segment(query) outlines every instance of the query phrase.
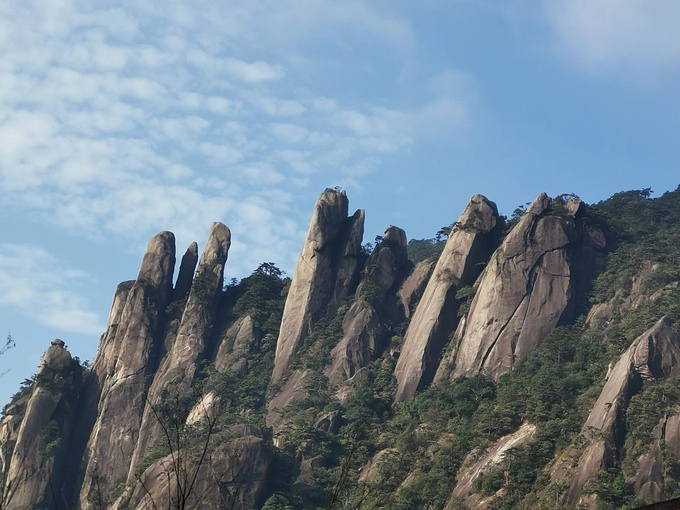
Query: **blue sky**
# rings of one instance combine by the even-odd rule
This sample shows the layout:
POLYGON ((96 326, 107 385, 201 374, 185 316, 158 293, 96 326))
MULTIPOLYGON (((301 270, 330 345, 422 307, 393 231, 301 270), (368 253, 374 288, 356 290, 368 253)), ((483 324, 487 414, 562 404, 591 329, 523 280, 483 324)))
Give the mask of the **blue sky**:
POLYGON ((233 239, 226 276, 244 277, 262 261, 274 261, 291 275, 315 200, 324 187, 343 186, 350 196, 350 208, 366 208, 366 242, 393 223, 405 229, 410 238, 432 237, 440 226, 454 222, 473 193, 486 194, 506 215, 544 190, 552 195, 573 192, 592 203, 619 191, 650 186, 658 194, 679 185, 680 53, 680 3, 673 0, 474 1, 196 0, 132 1, 4 0, 0 5, 0 333, 11 332, 18 347, 0 358, 0 371, 11 369, 0 385, 0 401, 7 401, 22 379, 31 375, 50 340, 60 336, 81 359, 93 358, 117 282, 135 277, 146 242, 157 231, 169 229, 177 234, 179 255, 193 239, 203 244, 211 221, 221 220, 231 228, 233 239))

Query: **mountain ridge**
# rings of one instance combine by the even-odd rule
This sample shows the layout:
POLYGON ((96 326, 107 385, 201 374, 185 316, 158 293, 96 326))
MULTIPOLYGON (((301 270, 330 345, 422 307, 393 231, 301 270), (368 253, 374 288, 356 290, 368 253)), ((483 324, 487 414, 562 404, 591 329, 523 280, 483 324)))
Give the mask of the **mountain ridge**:
MULTIPOLYGON (((440 256, 438 243, 429 241, 432 257, 410 261, 405 231, 390 225, 369 254, 362 243, 365 212, 359 209, 350 217, 346 193, 328 188, 318 199, 294 275, 286 279, 272 263, 264 263, 239 283, 224 286, 223 273, 232 237, 227 226, 214 223, 199 262, 196 242, 185 251, 174 286, 175 236, 165 231, 151 239, 136 280, 119 284, 92 368, 49 369, 56 359, 72 359, 61 342, 49 347, 35 380, 6 405, 0 427, 3 508, 153 508, 157 506, 209 508, 333 508, 458 508, 472 505, 488 508, 623 507, 638 501, 662 500, 680 493, 680 473, 671 436, 680 399, 663 404, 664 416, 646 410, 644 426, 622 414, 616 433, 600 426, 598 434, 613 434, 612 445, 592 434, 592 424, 610 409, 595 402, 604 377, 603 395, 608 394, 607 363, 613 374, 624 373, 625 349, 662 328, 671 348, 659 348, 661 359, 674 361, 660 376, 635 376, 622 407, 635 409, 659 385, 680 385, 674 357, 680 323, 680 189, 651 200, 645 190, 625 192, 590 207, 574 196, 539 197, 507 222, 487 198, 476 194, 452 227, 440 256), (504 451, 482 466, 465 457, 504 451), (520 430, 529 430, 511 451, 501 446, 520 430), (578 483, 564 484, 575 466, 578 483)), ((659 362, 649 347, 649 366, 659 362)))

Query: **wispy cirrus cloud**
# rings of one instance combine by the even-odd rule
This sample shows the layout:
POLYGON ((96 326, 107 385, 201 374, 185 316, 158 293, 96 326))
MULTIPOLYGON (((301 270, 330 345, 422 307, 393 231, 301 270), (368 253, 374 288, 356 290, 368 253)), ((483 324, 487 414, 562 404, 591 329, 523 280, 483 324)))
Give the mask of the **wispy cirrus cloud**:
POLYGON ((9 307, 44 325, 61 331, 97 335, 103 331, 105 325, 99 314, 92 310, 79 294, 83 284, 91 283, 91 277, 82 271, 66 267, 40 246, 11 244, 0 244, 0 286, 3 290, 0 294, 0 305, 9 307))
POLYGON ((303 4, 271 1, 189 2, 182 0, 135 2, 120 0, 102 8, 80 0, 59 3, 10 0, 0 5, 0 165, 0 190, 12 196, 5 206, 36 214, 57 227, 89 236, 114 236, 123 245, 143 246, 145 238, 162 229, 174 230, 180 244, 203 239, 211 220, 226 221, 235 235, 230 264, 233 272, 245 274, 263 260, 278 260, 284 268, 293 268, 309 211, 297 212, 295 199, 315 181, 359 187, 358 178, 379 170, 384 160, 410 148, 416 138, 441 127, 464 128, 474 105, 466 90, 444 87, 424 89, 421 104, 408 110, 383 104, 357 104, 316 92, 295 77, 307 66, 304 45, 315 40, 328 42, 334 33, 355 41, 378 41, 388 52, 413 53, 415 42, 410 24, 359 1, 304 0, 303 4))

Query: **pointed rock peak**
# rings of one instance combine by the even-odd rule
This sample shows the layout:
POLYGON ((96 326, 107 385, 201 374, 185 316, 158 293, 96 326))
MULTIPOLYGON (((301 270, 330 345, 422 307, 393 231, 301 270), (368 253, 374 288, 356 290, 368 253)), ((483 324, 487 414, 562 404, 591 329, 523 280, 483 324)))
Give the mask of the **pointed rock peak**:
POLYGON ((347 241, 345 244, 344 256, 352 255, 357 256, 361 250, 361 246, 364 232, 365 212, 363 209, 358 209, 348 220, 350 225, 347 234, 347 241))
POLYGON ((407 238, 406 234, 404 230, 398 227, 390 225, 384 232, 383 242, 389 242, 393 246, 401 248, 405 248, 407 245, 407 238))
POLYGON ((302 342, 310 333, 314 324, 323 313, 334 313, 345 298, 355 287, 359 272, 360 252, 364 226, 364 210, 358 210, 352 217, 348 218, 349 201, 345 193, 332 189, 326 189, 317 200, 303 247, 297 263, 285 305, 276 347, 275 364, 272 374, 272 383, 276 383, 287 369, 302 342))
POLYGON ((488 258, 493 246, 491 233, 496 230, 501 221, 495 204, 482 195, 473 195, 451 232, 441 255, 428 282, 418 306, 414 312, 404 338, 402 349, 395 368, 395 375, 398 385, 396 396, 396 401, 405 401, 410 399, 433 380, 442 351, 458 324, 459 301, 456 297, 457 290, 462 287, 473 284, 480 272, 480 267, 488 258))
POLYGON ((163 231, 152 237, 148 244, 137 279, 137 281, 145 281, 154 286, 160 286, 171 285, 172 275, 175 263, 175 238, 173 233, 168 231, 163 231))
POLYGON ((470 199, 466 207, 458 221, 459 228, 468 229, 473 229, 478 231, 487 232, 491 231, 497 224, 499 220, 499 216, 496 204, 488 199, 484 195, 477 194, 470 199))
POLYGON ((309 242, 319 244, 313 248, 318 249, 330 240, 336 236, 348 214, 349 201, 343 189, 342 193, 332 189, 326 189, 321 195, 316 203, 308 231, 307 240, 309 242))
POLYGON ((198 246, 196 242, 192 242, 186 251, 181 261, 179 273, 175 287, 176 295, 183 296, 189 291, 198 260, 198 246))
POLYGON ((231 233, 229 228, 221 222, 214 222, 211 226, 207 242, 205 247, 202 253, 199 265, 199 272, 207 267, 217 264, 223 265, 226 261, 231 242, 231 233))
POLYGON ((543 191, 534 201, 528 208, 525 212, 529 214, 540 215, 552 208, 552 199, 543 191))
POLYGON ((197 260, 198 256, 198 245, 195 241, 190 244, 185 253, 182 260, 196 258, 197 260))
POLYGON ((568 215, 574 218, 582 216, 585 211, 586 206, 581 200, 575 197, 570 197, 566 202, 564 207, 568 215))
POLYGON ((42 358, 38 373, 42 375, 46 370, 50 372, 62 372, 70 370, 72 367, 72 358, 62 339, 54 339, 42 358))
MULTIPOLYGON (((407 246, 407 237, 405 231, 398 227, 390 225, 384 232, 382 242, 376 246, 369 259, 367 266, 377 263, 379 258, 383 256, 379 254, 383 248, 388 248, 392 253, 394 259, 391 263, 395 264, 397 269, 401 268, 408 259, 407 246)), ((394 274, 392 278, 397 277, 394 274)))

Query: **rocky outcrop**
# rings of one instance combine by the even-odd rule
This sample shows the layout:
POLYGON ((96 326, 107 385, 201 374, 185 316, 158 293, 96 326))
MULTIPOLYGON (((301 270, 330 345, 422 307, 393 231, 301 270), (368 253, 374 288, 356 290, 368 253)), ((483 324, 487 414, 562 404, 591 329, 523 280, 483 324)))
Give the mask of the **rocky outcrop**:
MULTIPOLYGON (((625 412, 631 397, 641 389, 643 380, 656 380, 668 377, 680 377, 680 336, 669 324, 667 318, 662 318, 651 328, 635 340, 623 354, 611 371, 603 388, 584 425, 581 433, 585 440, 586 445, 573 472, 565 466, 569 461, 558 461, 551 470, 553 483, 565 479, 570 480, 570 485, 565 497, 565 504, 571 508, 582 503, 588 507, 595 507, 595 495, 584 495, 584 488, 597 472, 614 466, 618 457, 618 450, 622 447, 625 437, 624 422, 625 412)), ((572 451, 567 457, 579 456, 577 451, 572 451)), ((641 481, 641 486, 647 482, 641 481)))
POLYGON ((406 251, 407 247, 406 233, 398 227, 389 226, 381 242, 377 245, 366 263, 365 274, 357 289, 355 300, 345 315, 342 324, 343 336, 331 352, 331 362, 325 373, 332 385, 337 385, 343 383, 373 360, 379 348, 385 328, 381 317, 393 317, 400 313, 400 308, 396 301, 395 292, 410 267, 406 251))
POLYGON ((678 482, 676 470, 667 470, 665 464, 669 453, 676 459, 680 459, 680 414, 671 414, 663 417, 651 433, 653 441, 648 451, 637 459, 635 463, 635 473, 627 481, 632 487, 635 495, 639 500, 651 503, 667 500, 672 495, 665 492, 665 477, 669 476, 678 482))
POLYGON ((195 269, 198 262, 198 245, 196 242, 192 242, 181 259, 180 267, 173 294, 174 299, 186 297, 190 290, 194 276, 195 269))
POLYGON ((245 510, 255 508, 265 486, 266 478, 271 462, 271 452, 261 437, 248 435, 213 445, 201 466, 190 463, 186 473, 175 474, 171 456, 164 457, 150 466, 140 477, 141 483, 137 484, 133 492, 124 505, 120 501, 116 508, 128 508, 138 510, 150 510, 160 508, 229 508, 245 510), (194 474, 196 472, 196 482, 191 491, 187 491, 194 474), (178 498, 177 484, 184 486, 184 494, 178 498))
POLYGON ((146 393, 161 343, 162 325, 161 311, 165 309, 172 287, 172 281, 175 262, 175 240, 172 232, 161 232, 150 240, 136 281, 119 284, 111 310, 107 330, 101 339, 99 351, 94 361, 86 398, 89 406, 96 406, 96 416, 86 449, 86 462, 81 504, 85 508, 90 507, 87 499, 93 484, 97 483, 97 490, 106 492, 126 478, 130 456, 134 450, 146 401, 146 393))
POLYGON ((56 508, 62 505, 66 486, 72 482, 72 473, 66 473, 66 452, 72 438, 82 380, 82 371, 78 362, 72 358, 61 340, 55 340, 43 356, 16 440, 6 478, 6 487, 2 494, 9 497, 3 503, 3 508, 12 509, 34 508, 39 509, 56 508))
POLYGON ((277 383, 286 371, 304 339, 310 334, 314 322, 331 308, 336 308, 346 295, 350 295, 352 285, 356 280, 360 269, 358 261, 363 233, 364 215, 363 211, 358 211, 348 219, 348 200, 345 193, 327 189, 317 201, 304 244, 296 266, 284 310, 276 349, 275 364, 271 380, 272 384, 277 383))
POLYGON ((128 481, 134 481, 134 470, 138 462, 161 437, 160 426, 151 408, 162 400, 163 393, 182 393, 192 385, 197 369, 197 363, 208 347, 207 342, 214 326, 218 297, 222 290, 225 265, 231 242, 231 231, 222 223, 216 222, 211 226, 207 242, 200 259, 176 336, 168 352, 161 360, 148 393, 138 437, 128 472, 128 481))
POLYGON ((403 347, 395 371, 398 387, 396 397, 398 401, 408 400, 420 389, 431 382, 434 376, 442 349, 457 326, 458 320, 458 302, 455 294, 460 287, 473 284, 480 272, 479 264, 485 261, 490 254, 493 234, 499 231, 502 224, 495 204, 481 195, 475 195, 470 200, 462 215, 454 226, 418 306, 413 315, 405 336, 403 347))
POLYGON ((491 258, 483 274, 468 314, 465 329, 457 342, 457 350, 451 377, 471 376, 484 371, 496 378, 511 369, 514 363, 522 360, 539 345, 548 333, 562 321, 572 318, 574 293, 570 260, 575 248, 579 246, 579 236, 576 222, 582 211, 582 203, 572 198, 561 211, 554 211, 551 199, 543 192, 531 205, 491 258))
POLYGON ((410 318, 415 308, 415 306, 421 299, 435 266, 437 261, 434 259, 427 259, 416 264, 416 265, 411 273, 404 281, 397 294, 403 310, 403 314, 406 318, 410 318))
POLYGON ((238 372, 242 368, 247 370, 246 354, 255 348, 259 338, 259 334, 253 320, 250 315, 245 315, 238 318, 227 330, 222 339, 215 358, 215 369, 220 372, 228 369, 232 369, 238 372))
POLYGON ((515 432, 500 438, 480 456, 479 452, 475 451, 468 455, 457 475, 457 483, 444 510, 459 508, 458 504, 463 504, 465 508, 485 508, 493 501, 493 497, 487 498, 474 492, 473 483, 480 475, 496 468, 503 462, 505 455, 510 449, 524 444, 533 439, 536 429, 536 425, 525 423, 515 432))

